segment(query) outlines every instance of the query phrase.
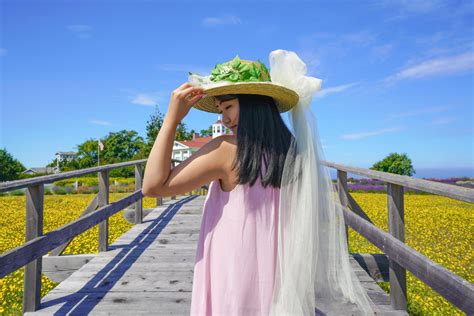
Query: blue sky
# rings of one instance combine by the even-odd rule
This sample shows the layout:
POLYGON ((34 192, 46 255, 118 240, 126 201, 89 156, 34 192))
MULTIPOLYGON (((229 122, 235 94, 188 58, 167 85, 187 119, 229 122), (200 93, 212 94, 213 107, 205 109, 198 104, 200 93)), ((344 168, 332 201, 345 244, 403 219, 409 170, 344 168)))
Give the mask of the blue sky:
MULTIPOLYGON (((474 7, 472 1, 278 1, 245 2, 131 1, 1 1, 0 83, 1 121, 0 147, 5 148, 27 167, 41 167, 52 161, 57 151, 74 151, 77 145, 88 139, 95 139, 123 129, 136 130, 144 138, 146 123, 157 104, 162 112, 166 112, 171 91, 186 81, 188 71, 209 74, 214 65, 231 59, 238 54, 242 59, 261 60, 269 66, 268 55, 274 49, 294 50, 307 65, 309 75, 323 79, 322 89, 312 103, 327 160, 366 168, 392 152, 407 153, 416 170, 451 167, 474 177, 473 147, 474 67, 474 7)), ((207 128, 218 116, 192 109, 184 121, 188 127, 197 130, 207 128)))

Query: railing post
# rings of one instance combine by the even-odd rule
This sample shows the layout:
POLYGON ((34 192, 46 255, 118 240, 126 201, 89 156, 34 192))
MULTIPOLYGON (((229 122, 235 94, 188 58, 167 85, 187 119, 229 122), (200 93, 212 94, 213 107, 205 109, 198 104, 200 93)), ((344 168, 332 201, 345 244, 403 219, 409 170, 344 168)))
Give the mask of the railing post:
MULTIPOLYGON (((142 223, 143 217, 143 198, 142 198, 135 202, 135 224, 139 224, 142 223)), ((142 168, 141 164, 136 164, 135 167, 135 191, 143 189, 142 188, 142 183, 143 179, 142 168)))
MULTIPOLYGON (((28 187, 26 190, 26 226, 25 243, 39 236, 43 235, 43 219, 44 197, 44 184, 39 184, 39 185, 28 187)), ((41 284, 42 258, 40 257, 25 265, 24 276, 23 312, 23 313, 38 310, 40 306, 41 296, 41 284)))
MULTIPOLYGON (((347 208, 349 205, 348 191, 347 180, 347 172, 343 171, 342 171, 338 169, 337 172, 337 178, 338 194, 340 202, 342 206, 347 208)), ((349 243, 348 236, 348 226, 349 225, 345 224, 346 242, 349 243)))
MULTIPOLYGON (((109 170, 99 171, 99 186, 98 199, 99 201, 98 208, 102 207, 109 204, 109 170)), ((98 251, 103 252, 108 250, 108 218, 103 221, 99 223, 98 228, 99 226, 99 244, 98 251)))
MULTIPOLYGON (((388 211, 388 218, 389 234, 403 242, 405 242, 404 225, 404 195, 403 186, 387 183, 388 211)), ((391 304, 394 309, 399 310, 407 310, 406 270, 403 268, 389 257, 389 271, 391 304)))

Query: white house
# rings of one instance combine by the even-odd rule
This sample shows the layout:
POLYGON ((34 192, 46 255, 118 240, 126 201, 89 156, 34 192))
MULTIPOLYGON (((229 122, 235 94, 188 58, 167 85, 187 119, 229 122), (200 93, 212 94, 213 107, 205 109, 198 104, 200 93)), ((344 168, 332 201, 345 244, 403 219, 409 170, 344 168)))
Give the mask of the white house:
POLYGON ((228 128, 225 127, 221 120, 220 114, 217 121, 212 124, 212 136, 202 137, 199 136, 199 133, 194 133, 192 140, 180 141, 174 141, 172 152, 172 159, 181 160, 181 161, 186 159, 212 139, 218 136, 225 134, 232 134, 232 131, 228 128))
POLYGON ((55 154, 58 163, 64 160, 71 161, 76 155, 76 153, 74 152, 58 152, 55 154))
POLYGON ((221 120, 221 116, 219 114, 218 119, 215 123, 212 124, 212 138, 225 134, 229 134, 231 133, 230 129, 226 128, 224 124, 223 124, 221 120))

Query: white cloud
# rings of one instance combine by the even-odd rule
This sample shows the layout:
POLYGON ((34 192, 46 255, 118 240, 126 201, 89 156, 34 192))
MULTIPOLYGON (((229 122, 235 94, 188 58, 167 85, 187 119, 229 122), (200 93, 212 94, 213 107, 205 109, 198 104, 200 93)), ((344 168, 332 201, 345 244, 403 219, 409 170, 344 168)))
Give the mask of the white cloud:
POLYGON ((222 17, 210 17, 204 18, 201 23, 205 26, 209 26, 228 25, 234 25, 241 24, 241 19, 235 16, 224 16, 222 17))
POLYGON ((390 76, 385 79, 385 83, 393 83, 403 79, 418 78, 439 75, 448 75, 460 73, 470 70, 474 67, 474 53, 469 52, 458 55, 448 57, 436 58, 425 61, 419 64, 405 68, 395 74, 390 76))
POLYGON ((69 30, 74 33, 74 34, 80 38, 84 39, 89 38, 92 36, 93 27, 88 25, 78 24, 74 25, 71 25, 67 26, 68 30, 69 30))
POLYGON ((450 108, 448 107, 433 107, 429 108, 419 109, 417 110, 404 112, 393 114, 391 114, 386 120, 390 120, 398 118, 403 118, 416 116, 434 113, 447 112, 450 108))
POLYGON ((433 120, 432 123, 434 125, 444 125, 452 123, 455 121, 455 118, 451 118, 453 117, 449 118, 441 118, 433 120))
POLYGON ((342 85, 336 86, 324 89, 321 90, 316 93, 315 96, 320 98, 330 94, 341 92, 359 83, 355 82, 353 83, 342 85))
POLYGON ((144 93, 140 93, 133 97, 132 101, 130 101, 134 104, 142 105, 147 106, 153 106, 157 104, 158 103, 157 98, 154 97, 150 95, 144 93))
POLYGON ((354 133, 349 134, 345 134, 341 136, 341 139, 348 140, 354 140, 361 139, 369 137, 376 136, 387 133, 396 132, 404 130, 404 128, 400 127, 396 127, 394 128, 387 128, 379 130, 366 132, 354 133))
POLYGON ((3 48, 0 48, 0 57, 6 56, 8 53, 7 49, 3 48))
POLYGON ((105 126, 110 126, 113 124, 109 122, 108 121, 96 120, 90 120, 89 122, 93 124, 105 126))

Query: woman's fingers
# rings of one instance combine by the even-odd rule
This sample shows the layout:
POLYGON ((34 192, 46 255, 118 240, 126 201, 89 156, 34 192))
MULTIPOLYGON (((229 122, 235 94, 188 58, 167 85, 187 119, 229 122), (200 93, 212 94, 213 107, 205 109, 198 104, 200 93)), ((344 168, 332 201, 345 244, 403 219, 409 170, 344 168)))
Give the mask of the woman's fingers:
POLYGON ((192 105, 198 101, 206 95, 199 94, 201 95, 197 95, 190 99, 189 98, 189 103, 192 105))
POLYGON ((178 95, 183 98, 185 98, 189 95, 203 94, 204 92, 204 91, 201 87, 197 87, 191 86, 179 92, 178 95))

